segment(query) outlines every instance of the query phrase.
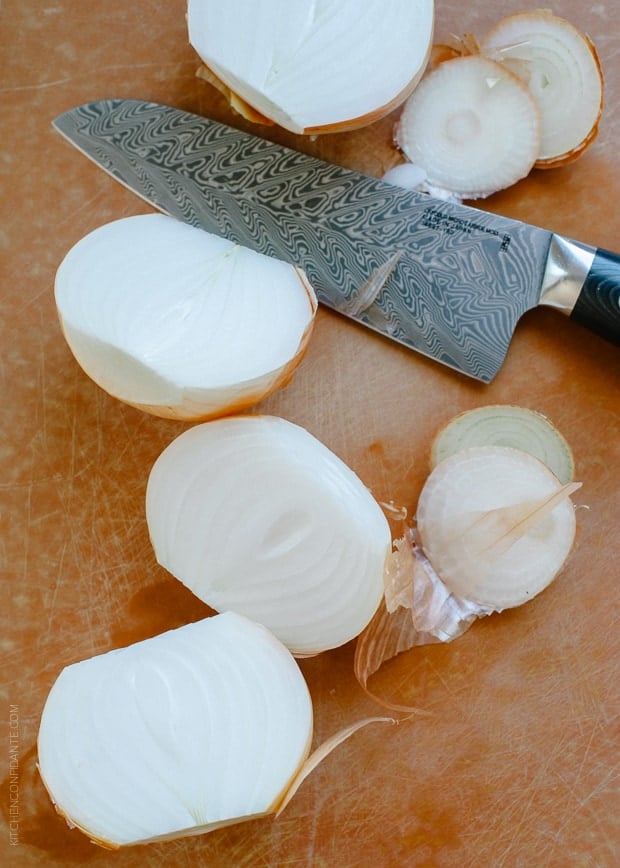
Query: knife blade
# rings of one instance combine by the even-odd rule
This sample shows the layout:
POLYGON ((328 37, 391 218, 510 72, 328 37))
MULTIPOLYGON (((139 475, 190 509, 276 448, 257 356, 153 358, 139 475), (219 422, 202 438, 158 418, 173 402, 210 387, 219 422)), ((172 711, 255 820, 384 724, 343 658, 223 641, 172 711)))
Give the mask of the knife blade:
POLYGON ((88 103, 65 112, 52 122, 56 130, 100 167, 162 212, 243 245, 303 267, 321 303, 422 354, 483 382, 490 382, 501 367, 520 316, 538 305, 551 305, 617 344, 620 340, 620 256, 524 223, 394 186, 383 181, 317 159, 209 119, 157 103, 112 98, 88 103))

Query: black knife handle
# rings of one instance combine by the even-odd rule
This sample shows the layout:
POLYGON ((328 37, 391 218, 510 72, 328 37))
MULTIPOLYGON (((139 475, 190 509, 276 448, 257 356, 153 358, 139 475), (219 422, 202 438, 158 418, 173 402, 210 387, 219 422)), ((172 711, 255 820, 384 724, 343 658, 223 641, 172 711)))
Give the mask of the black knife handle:
POLYGON ((591 266, 571 315, 573 319, 615 344, 620 345, 620 255, 603 249, 598 248, 591 266))

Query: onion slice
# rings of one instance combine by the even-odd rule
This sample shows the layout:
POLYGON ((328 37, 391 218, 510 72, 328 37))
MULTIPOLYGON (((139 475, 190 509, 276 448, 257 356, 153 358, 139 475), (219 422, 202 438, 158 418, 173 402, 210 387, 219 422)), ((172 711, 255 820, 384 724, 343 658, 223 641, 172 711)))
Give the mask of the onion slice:
POLYGON ((463 412, 450 420, 437 434, 431 446, 431 469, 446 458, 462 449, 474 446, 494 445, 509 446, 529 453, 538 458, 551 469, 562 483, 572 482, 574 475, 574 460, 570 446, 553 424, 541 413, 522 407, 511 405, 487 405, 463 412))
POLYGON ((537 10, 511 15, 501 20, 480 42, 480 51, 485 55, 501 61, 526 83, 540 109, 542 121, 540 150, 535 164, 537 168, 552 168, 571 162, 581 155, 596 138, 604 101, 604 82, 600 63, 595 46, 590 39, 570 23, 547 10, 537 10))
POLYGON ((128 647, 70 665, 59 675, 45 703, 38 736, 39 771, 58 812, 100 845, 112 848, 203 833, 227 824, 276 812, 308 755, 312 736, 312 704, 306 684, 293 656, 264 628, 238 615, 229 613, 190 624, 128 647))
POLYGON ((154 415, 183 420, 202 420, 245 409, 287 383, 305 354, 317 307, 316 296, 301 269, 255 252, 159 213, 123 218, 100 227, 81 239, 66 255, 57 272, 55 286, 56 303, 65 339, 81 367, 100 387, 118 399, 154 415))
POLYGON ((322 443, 302 427, 274 416, 239 416, 196 425, 176 438, 157 459, 149 475, 146 498, 147 523, 157 561, 206 603, 218 611, 233 610, 267 626, 294 654, 308 655, 341 645, 358 635, 372 617, 382 597, 384 564, 391 547, 391 534, 385 515, 359 477, 322 443))
POLYGON ((409 160, 426 172, 428 186, 453 193, 464 199, 483 198, 513 184, 530 172, 540 152, 540 115, 537 106, 525 84, 504 66, 482 56, 464 56, 445 61, 428 73, 405 103, 395 134, 396 142, 409 160))
POLYGON ((417 506, 417 527, 422 547, 434 569, 450 591, 457 596, 497 611, 522 604, 542 591, 560 571, 572 547, 575 533, 575 515, 569 496, 578 484, 563 486, 549 468, 532 455, 510 447, 498 446, 480 446, 461 450, 437 465, 425 483, 417 506))
POLYGON ((416 85, 423 72, 431 50, 434 19, 434 0, 366 0, 361 13, 358 0, 323 0, 314 3, 285 0, 263 0, 251 3, 246 0, 189 0, 187 10, 189 41, 209 71, 209 76, 219 79, 221 88, 230 93, 232 105, 252 121, 272 122, 295 133, 306 134, 340 131, 370 124, 398 106, 416 85))
POLYGON ((357 639, 353 669, 361 686, 383 706, 400 711, 418 712, 414 706, 398 703, 372 694, 367 681, 386 661, 417 646, 453 640, 464 634, 477 619, 523 603, 537 595, 558 575, 572 547, 575 533, 575 516, 569 496, 580 487, 580 483, 561 484, 549 468, 530 453, 508 446, 486 445, 457 449, 437 464, 424 485, 417 507, 417 528, 409 528, 401 539, 394 541, 394 550, 386 561, 384 600, 370 623, 357 639))

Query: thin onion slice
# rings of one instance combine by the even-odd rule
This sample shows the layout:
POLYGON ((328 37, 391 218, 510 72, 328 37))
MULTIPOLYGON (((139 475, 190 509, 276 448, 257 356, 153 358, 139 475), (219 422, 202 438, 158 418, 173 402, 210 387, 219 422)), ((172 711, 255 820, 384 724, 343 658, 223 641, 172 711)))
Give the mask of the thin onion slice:
POLYGON ((185 626, 140 643, 67 666, 55 682, 45 704, 38 737, 39 772, 59 813, 100 845, 112 848, 203 833, 236 822, 276 812, 308 755, 312 736, 312 704, 306 684, 293 656, 264 628, 238 615, 228 613, 185 626))
POLYGON ((428 185, 454 193, 463 199, 483 198, 515 183, 530 172, 539 154, 540 146, 540 114, 535 102, 523 82, 504 66, 481 56, 467 56, 445 61, 428 73, 405 103, 395 134, 396 142, 409 160, 426 172, 428 185))
POLYGON ((81 239, 66 255, 57 272, 55 286, 56 303, 65 339, 82 369, 105 391, 122 401, 157 416, 185 420, 202 420, 245 409, 287 383, 304 356, 317 310, 316 296, 301 270, 160 214, 148 214, 121 219, 100 227, 81 239))
POLYGON ((537 168, 551 168, 571 162, 581 155, 596 138, 604 101, 604 82, 600 63, 595 46, 589 38, 567 21, 545 9, 511 15, 501 20, 480 42, 480 51, 485 55, 501 61, 526 83, 540 109, 542 121, 540 150, 535 164, 537 168))
POLYGON ((417 528, 424 553, 441 579, 453 594, 497 611, 522 604, 542 591, 560 571, 572 547, 575 534, 575 515, 569 496, 580 484, 562 485, 553 472, 534 456, 517 449, 501 446, 481 446, 461 450, 437 465, 428 478, 420 495, 417 511, 417 528))
POLYGON ((549 467, 562 483, 572 482, 574 475, 574 460, 570 446, 553 424, 541 413, 522 407, 511 405, 485 405, 462 413, 453 418, 438 432, 431 446, 431 469, 446 458, 464 448, 489 445, 509 446, 532 454, 549 467))
POLYGON ((197 425, 176 438, 157 459, 148 478, 145 513, 157 561, 206 603, 218 611, 234 610, 268 627, 296 655, 314 654, 343 644, 358 635, 372 617, 382 597, 384 564, 391 547, 390 527, 380 507, 355 473, 322 443, 301 427, 274 416, 238 416, 197 425))
POLYGON ((386 561, 384 599, 374 617, 357 639, 353 669, 360 684, 380 705, 397 711, 420 712, 414 706, 376 696, 368 687, 369 678, 388 660, 415 647, 440 642, 450 642, 464 634, 477 619, 530 600, 558 575, 571 549, 575 532, 574 512, 569 497, 581 483, 561 484, 549 468, 529 453, 507 446, 480 446, 457 449, 435 467, 423 488, 418 504, 417 528, 409 528, 402 538, 394 541, 394 550, 386 561))
POLYGON ((431 50, 434 19, 434 0, 366 0, 361 14, 358 0, 322 0, 316 3, 267 0, 251 3, 240 0, 189 0, 187 11, 189 41, 209 71, 231 95, 233 106, 251 120, 272 122, 295 133, 310 134, 346 130, 372 123, 398 106, 416 85, 423 72, 431 50))

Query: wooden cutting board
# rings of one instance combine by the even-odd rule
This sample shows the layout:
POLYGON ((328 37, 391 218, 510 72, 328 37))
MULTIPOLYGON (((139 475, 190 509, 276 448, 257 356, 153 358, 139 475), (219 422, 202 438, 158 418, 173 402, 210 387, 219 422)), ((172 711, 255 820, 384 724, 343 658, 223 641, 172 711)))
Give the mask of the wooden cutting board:
MULTIPOLYGON (((110 220, 151 210, 67 145, 50 127, 55 115, 82 102, 109 97, 147 98, 243 126, 214 89, 196 78, 197 58, 186 41, 184 0, 61 4, 8 0, 0 11, 2 66, 0 89, 0 247, 2 432, 0 442, 0 631, 3 735, 1 864, 23 866, 111 865, 308 866, 614 866, 620 863, 618 565, 619 561, 620 351, 552 311, 534 311, 521 321, 504 367, 494 383, 484 387, 322 309, 308 355, 289 386, 257 408, 304 425, 356 470, 378 500, 413 511, 428 470, 429 447, 436 429, 458 412, 487 403, 515 403, 541 411, 557 425, 573 447, 579 480, 578 541, 567 567, 551 587, 525 607, 480 621, 458 641, 411 651, 384 667, 372 687, 432 713, 396 727, 370 725, 333 753, 305 783, 280 819, 257 820, 192 839, 109 854, 57 818, 37 776, 35 745, 40 714, 49 688, 64 665, 205 616, 209 611, 155 563, 145 524, 144 495, 148 472, 157 455, 185 426, 145 416, 105 395, 79 370, 61 336, 53 301, 54 271, 69 248, 88 231, 110 220)), ((620 250, 620 42, 616 3, 558 0, 553 9, 590 34, 598 47, 606 79, 606 105, 598 140, 580 161, 563 169, 539 173, 478 205, 602 247, 620 250)), ((353 644, 300 663, 314 700, 316 744, 348 724, 379 711, 352 676, 353 644)), ((400 159, 391 142, 397 114, 358 132, 303 140, 269 127, 253 131, 343 165, 380 176, 400 159)), ((475 4, 436 0, 437 39, 467 30, 480 33, 505 14, 522 9, 506 0, 483 0, 475 4)), ((402 533, 403 521, 392 518, 394 536, 402 533)))

